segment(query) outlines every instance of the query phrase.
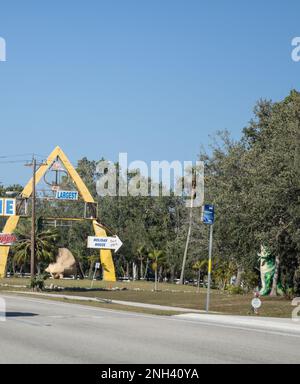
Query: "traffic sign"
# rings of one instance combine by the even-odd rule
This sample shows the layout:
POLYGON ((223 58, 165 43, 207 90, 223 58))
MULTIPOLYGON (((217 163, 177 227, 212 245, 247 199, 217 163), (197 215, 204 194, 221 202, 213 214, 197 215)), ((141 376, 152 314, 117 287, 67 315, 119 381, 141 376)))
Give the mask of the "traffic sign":
POLYGON ((204 224, 206 224, 213 225, 215 220, 215 216, 214 207, 213 205, 207 205, 209 204, 205 205, 204 205, 202 209, 202 220, 204 224))
POLYGON ((97 269, 95 270, 100 269, 100 262, 96 262, 95 265, 95 269, 97 269))
POLYGON ((258 298, 254 298, 251 303, 252 307, 255 309, 259 309, 261 307, 262 303, 260 299, 258 298))
POLYGON ((119 237, 118 236, 110 237, 97 237, 89 236, 88 239, 88 248, 95 249, 111 249, 115 251, 116 252, 120 249, 123 244, 119 237))

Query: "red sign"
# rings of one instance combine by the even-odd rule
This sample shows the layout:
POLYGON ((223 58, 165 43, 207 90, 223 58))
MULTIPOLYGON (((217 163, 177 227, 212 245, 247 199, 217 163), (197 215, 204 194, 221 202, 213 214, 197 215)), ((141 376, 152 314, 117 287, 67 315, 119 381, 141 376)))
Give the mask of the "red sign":
POLYGON ((54 171, 64 171, 64 169, 59 162, 54 162, 51 169, 54 171))
POLYGON ((0 245, 10 245, 16 242, 17 240, 16 236, 12 234, 0 234, 0 245))

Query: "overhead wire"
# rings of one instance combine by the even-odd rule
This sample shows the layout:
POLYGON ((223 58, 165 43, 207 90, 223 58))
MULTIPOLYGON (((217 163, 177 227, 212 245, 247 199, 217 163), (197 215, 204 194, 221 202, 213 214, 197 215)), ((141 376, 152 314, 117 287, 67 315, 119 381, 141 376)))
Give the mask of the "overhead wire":
POLYGON ((25 159, 21 159, 23 160, 13 160, 1 161, 0 159, 0 164, 11 164, 18 163, 22 163, 30 161, 31 160, 25 159))
POLYGON ((22 154, 18 154, 4 155, 0 155, 0 164, 5 164, 22 163, 32 161, 32 158, 36 157, 43 158, 47 158, 47 156, 37 154, 33 153, 24 153, 22 154), (15 158, 23 157, 23 159, 15 159, 15 158))

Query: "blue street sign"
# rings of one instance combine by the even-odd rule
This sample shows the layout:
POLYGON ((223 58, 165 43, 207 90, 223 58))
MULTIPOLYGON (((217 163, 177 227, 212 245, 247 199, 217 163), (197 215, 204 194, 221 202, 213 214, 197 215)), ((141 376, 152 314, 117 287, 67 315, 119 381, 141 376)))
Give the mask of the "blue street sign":
POLYGON ((61 200, 78 200, 78 192, 76 191, 57 191, 56 195, 56 199, 61 200))
POLYGON ((204 224, 213 225, 215 220, 214 207, 213 205, 207 205, 209 204, 205 205, 204 205, 202 209, 202 220, 204 224))

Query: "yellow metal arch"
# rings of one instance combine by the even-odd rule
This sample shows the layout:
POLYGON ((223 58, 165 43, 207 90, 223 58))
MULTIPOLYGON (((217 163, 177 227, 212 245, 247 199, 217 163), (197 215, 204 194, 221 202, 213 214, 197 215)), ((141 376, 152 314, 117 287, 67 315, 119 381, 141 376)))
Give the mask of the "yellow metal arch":
MULTIPOLYGON (((89 203, 95 203, 94 199, 85 184, 60 147, 56 147, 52 153, 49 156, 45 164, 41 165, 36 174, 36 185, 38 184, 47 171, 52 165, 58 157, 62 163, 74 182, 84 202, 89 203)), ((103 280, 112 282, 116 280, 115 269, 112 256, 112 252, 109 250, 100 250, 100 258, 103 269, 103 280)), ((7 263, 10 247, 8 246, 0 246, 0 279, 6 276, 7 263)), ((2 233, 10 234, 14 232, 18 224, 20 217, 18 216, 13 216, 8 219, 2 233)), ((93 220, 93 225, 96 236, 106 237, 107 234, 104 228, 95 220, 93 220)), ((33 191, 32 178, 25 187, 21 194, 22 197, 27 199, 31 197, 33 191)))
MULTIPOLYGON (((115 270, 115 269, 112 256, 112 251, 104 249, 100 251, 100 257, 103 270, 103 280, 108 281, 116 281, 115 270)), ((94 229, 96 237, 107 237, 107 234, 104 228, 95 220, 94 219, 93 224, 94 229)))
MULTIPOLYGON (((72 165, 69 160, 60 147, 57 146, 54 150, 49 156, 45 164, 40 166, 36 173, 36 184, 38 184, 47 171, 52 165, 57 158, 59 158, 71 177, 73 181, 74 181, 81 196, 86 203, 95 203, 95 202, 92 196, 81 178, 75 169, 72 165)), ((31 197, 32 191, 32 178, 25 187, 22 193, 22 197, 27 198, 31 197)))

